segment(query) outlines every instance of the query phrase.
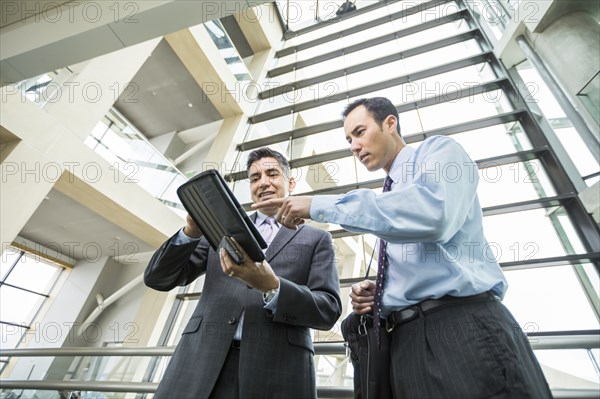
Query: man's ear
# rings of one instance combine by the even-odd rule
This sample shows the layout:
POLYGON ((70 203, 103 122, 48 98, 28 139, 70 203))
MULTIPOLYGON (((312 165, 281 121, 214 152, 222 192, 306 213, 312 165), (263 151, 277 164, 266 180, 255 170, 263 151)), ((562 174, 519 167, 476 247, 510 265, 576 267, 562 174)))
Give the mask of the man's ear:
POLYGON ((296 184, 294 177, 289 177, 288 182, 288 194, 291 194, 295 188, 296 184))
POLYGON ((398 120, 395 116, 391 115, 388 115, 384 121, 384 124, 387 129, 395 134, 397 133, 397 126, 398 120))

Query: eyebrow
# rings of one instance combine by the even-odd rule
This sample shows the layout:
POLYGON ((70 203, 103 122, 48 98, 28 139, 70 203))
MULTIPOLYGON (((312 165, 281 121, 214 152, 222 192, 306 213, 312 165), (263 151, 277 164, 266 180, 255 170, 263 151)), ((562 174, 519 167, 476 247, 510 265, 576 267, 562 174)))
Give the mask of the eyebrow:
MULTIPOLYGON (((275 166, 264 169, 264 172, 269 173, 272 171, 276 171, 277 173, 281 173, 275 166)), ((263 170, 262 169, 258 169, 260 170, 249 175, 249 179, 250 178, 261 175, 263 170)))
POLYGON ((364 125, 360 124, 358 125, 352 130, 350 134, 352 135, 356 134, 359 129, 364 128, 364 125))

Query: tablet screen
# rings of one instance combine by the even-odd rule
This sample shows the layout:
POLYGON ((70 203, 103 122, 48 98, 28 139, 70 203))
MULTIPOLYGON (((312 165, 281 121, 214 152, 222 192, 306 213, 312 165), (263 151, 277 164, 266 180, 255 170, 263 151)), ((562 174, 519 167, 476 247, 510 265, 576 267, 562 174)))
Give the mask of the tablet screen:
POLYGON ((258 262, 265 260, 263 249, 268 246, 229 188, 217 170, 209 170, 199 174, 178 188, 177 193, 184 207, 202 232, 215 252, 224 236, 233 237, 244 249, 252 260, 258 262))

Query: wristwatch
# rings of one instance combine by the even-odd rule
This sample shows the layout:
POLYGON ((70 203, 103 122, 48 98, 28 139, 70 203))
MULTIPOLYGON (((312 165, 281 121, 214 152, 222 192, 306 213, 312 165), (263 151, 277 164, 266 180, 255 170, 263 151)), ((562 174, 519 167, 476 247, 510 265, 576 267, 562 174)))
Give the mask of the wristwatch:
POLYGON ((266 304, 270 302, 275 296, 278 292, 279 291, 279 287, 272 289, 267 291, 263 293, 263 300, 265 303, 266 304))

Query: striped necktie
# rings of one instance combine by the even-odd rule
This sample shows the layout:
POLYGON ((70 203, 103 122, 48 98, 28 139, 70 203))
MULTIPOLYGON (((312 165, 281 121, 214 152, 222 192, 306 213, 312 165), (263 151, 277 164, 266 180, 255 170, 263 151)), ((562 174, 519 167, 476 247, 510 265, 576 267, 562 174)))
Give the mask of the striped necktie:
POLYGON ((270 245, 276 235, 278 231, 274 217, 267 217, 259 227, 259 231, 262 236, 267 244, 270 245))

